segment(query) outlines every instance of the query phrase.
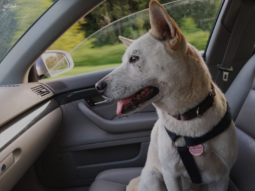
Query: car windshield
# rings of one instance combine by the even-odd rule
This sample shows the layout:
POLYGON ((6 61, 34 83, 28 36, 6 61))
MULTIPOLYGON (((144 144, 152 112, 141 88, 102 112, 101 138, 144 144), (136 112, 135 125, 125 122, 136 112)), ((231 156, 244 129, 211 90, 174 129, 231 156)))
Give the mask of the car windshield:
POLYGON ((37 19, 57 0, 0 0, 0 39, 1 37, 0 44, 0 62, 8 52, 19 39, 37 19))

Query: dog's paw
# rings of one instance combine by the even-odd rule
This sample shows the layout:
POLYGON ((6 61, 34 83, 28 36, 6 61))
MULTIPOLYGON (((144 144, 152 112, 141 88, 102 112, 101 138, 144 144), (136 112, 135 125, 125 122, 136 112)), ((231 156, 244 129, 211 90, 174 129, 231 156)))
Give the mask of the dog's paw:
POLYGON ((128 185, 126 189, 126 191, 138 191, 138 186, 140 181, 140 177, 138 177, 133 179, 132 179, 128 185))

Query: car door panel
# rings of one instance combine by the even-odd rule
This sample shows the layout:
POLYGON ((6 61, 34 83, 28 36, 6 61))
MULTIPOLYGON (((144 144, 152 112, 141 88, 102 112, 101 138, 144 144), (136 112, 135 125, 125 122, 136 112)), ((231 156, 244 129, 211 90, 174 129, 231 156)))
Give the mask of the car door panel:
MULTIPOLYGON (((142 131, 151 130, 151 128, 157 119, 158 118, 156 113, 154 112, 150 112, 134 114, 129 116, 117 116, 110 120, 105 119, 98 115, 94 112, 83 102, 78 102, 78 107, 85 117, 89 118, 90 120, 100 128, 107 132, 112 133, 126 133, 138 131, 142 131)), ((114 108, 116 108, 116 103, 115 106, 114 108)))
POLYGON ((46 85, 53 91, 55 95, 59 95, 64 94, 70 92, 74 93, 74 91, 83 90, 85 90, 89 88, 93 88, 95 87, 95 83, 97 82, 112 71, 114 70, 112 69, 106 69, 108 70, 103 70, 89 73, 72 76, 60 79, 47 81, 43 82, 45 81, 40 82, 46 85))
POLYGON ((89 185, 93 182, 95 177, 101 172, 107 169, 118 168, 133 167, 137 166, 138 167, 144 166, 145 161, 146 159, 149 142, 144 142, 142 143, 132 144, 115 146, 111 147, 106 147, 95 149, 86 149, 73 152, 69 152, 54 154, 44 157, 36 162, 36 169, 39 176, 40 181, 45 185, 49 187, 71 187, 89 185), (122 152, 126 152, 124 156, 122 152))
MULTIPOLYGON (((4 147, 1 147, 0 160, 1 168, 4 163, 7 166, 5 171, 0 173, 0 190, 11 190, 12 188, 32 165, 50 142, 54 136, 60 124, 62 117, 61 109, 56 107, 54 100, 51 100, 30 110, 1 127, 1 135, 3 135, 6 131, 9 136, 16 131, 9 129, 14 126, 18 128, 21 124, 21 121, 24 125, 24 118, 29 115, 33 114, 33 120, 32 118, 21 132, 20 132, 18 137, 14 136, 4 147), (41 108, 45 109, 39 113, 37 112, 41 108), (15 126, 16 124, 19 126, 15 126)), ((0 136, 1 144, 6 138, 6 136, 2 137, 0 136)))
MULTIPOLYGON (((87 165, 86 163, 82 165, 77 167, 77 171, 79 175, 82 179, 92 179, 96 176, 101 172, 107 169, 125 168, 132 167, 140 167, 144 166, 146 158, 147 158, 147 153, 149 142, 143 142, 145 143, 138 144, 128 145, 128 147, 123 146, 119 146, 118 149, 123 150, 127 153, 128 153, 128 155, 116 161, 112 160, 122 155, 116 153, 120 152, 116 149, 112 156, 115 156, 111 158, 110 158, 108 162, 98 161, 97 163, 93 162, 93 164, 87 165), (139 147, 139 151, 134 157, 133 155, 131 159, 131 155, 129 154, 130 150, 132 154, 132 149, 136 148, 134 147, 139 147), (114 162, 110 162, 110 161, 112 161, 114 162)), ((109 149, 105 149, 106 153, 109 149)), ((90 155, 91 159, 93 159, 92 155, 91 157, 90 155)))
POLYGON ((42 83, 46 85, 56 94, 55 99, 59 104, 63 115, 63 119, 58 132, 51 144, 36 163, 36 170, 40 180, 48 187, 69 187, 90 185, 96 176, 101 172, 107 169, 129 167, 140 167, 144 166, 146 160, 150 137, 151 130, 157 119, 157 115, 154 106, 148 106, 139 112, 132 115, 124 116, 116 116, 116 101, 105 102, 100 105, 92 105, 87 100, 98 102, 104 100, 94 88, 95 83, 112 71, 112 69, 70 77, 42 83))
MULTIPOLYGON (((133 138, 145 137, 150 135, 150 130, 144 131, 133 132, 123 133, 109 133, 101 128, 99 127, 88 118, 80 111, 75 107, 76 103, 69 103, 61 106, 64 118, 64 121, 61 126, 61 134, 58 139, 56 144, 58 148, 72 147, 79 146, 83 146, 91 144, 95 144, 107 142, 111 141, 122 140, 133 138)), ((78 103, 83 103, 81 99, 78 103)))

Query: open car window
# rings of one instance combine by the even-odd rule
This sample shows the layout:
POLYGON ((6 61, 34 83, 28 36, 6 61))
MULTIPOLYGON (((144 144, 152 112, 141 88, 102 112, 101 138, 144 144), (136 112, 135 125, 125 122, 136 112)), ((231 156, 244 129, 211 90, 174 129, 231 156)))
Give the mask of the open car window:
MULTIPOLYGON (((121 62, 122 55, 124 54, 126 47, 120 41, 118 37, 123 36, 134 40, 147 33, 150 28, 148 7, 150 0, 141 1, 137 0, 126 1, 114 0, 109 0, 104 3, 95 9, 88 15, 77 22, 52 45, 48 50, 63 50, 70 53, 74 62, 74 68, 54 78, 58 78, 70 76, 104 69, 117 67, 121 62)), ((204 50, 206 46, 214 21, 221 3, 221 0, 206 0, 202 1, 198 0, 183 0, 179 1, 161 0, 164 6, 173 19, 178 23, 188 42, 195 46, 198 50, 204 50)))

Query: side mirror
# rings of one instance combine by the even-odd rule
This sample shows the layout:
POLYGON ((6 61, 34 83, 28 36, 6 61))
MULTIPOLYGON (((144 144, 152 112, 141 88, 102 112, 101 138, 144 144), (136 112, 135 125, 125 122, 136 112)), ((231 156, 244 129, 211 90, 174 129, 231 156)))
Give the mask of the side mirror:
POLYGON ((65 72, 73 68, 74 67, 74 63, 72 59, 72 58, 68 52, 57 50, 47 50, 47 51, 43 53, 39 59, 35 62, 37 72, 39 80, 44 78, 48 78, 56 76, 65 72))

